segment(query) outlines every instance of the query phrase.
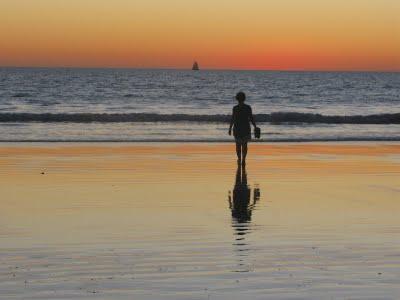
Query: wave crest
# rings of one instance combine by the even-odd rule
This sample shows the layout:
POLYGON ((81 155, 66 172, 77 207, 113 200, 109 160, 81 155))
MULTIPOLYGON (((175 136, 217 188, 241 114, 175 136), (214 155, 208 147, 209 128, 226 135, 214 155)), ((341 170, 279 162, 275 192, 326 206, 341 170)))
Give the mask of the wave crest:
MULTIPOLYGON (((191 122, 220 123, 229 122, 230 116, 221 114, 207 115, 173 114, 137 113, 129 113, 125 114, 115 113, 111 114, 103 113, 58 113, 0 113, 0 123, 15 122, 23 122, 58 123, 62 122, 67 123, 90 123, 94 122, 101 123, 143 122, 191 122)), ((286 123, 314 123, 337 124, 400 124, 400 113, 386 114, 362 115, 350 115, 346 116, 334 115, 325 115, 308 113, 290 112, 275 112, 270 114, 259 114, 254 116, 257 122, 264 122, 276 124, 286 123)))

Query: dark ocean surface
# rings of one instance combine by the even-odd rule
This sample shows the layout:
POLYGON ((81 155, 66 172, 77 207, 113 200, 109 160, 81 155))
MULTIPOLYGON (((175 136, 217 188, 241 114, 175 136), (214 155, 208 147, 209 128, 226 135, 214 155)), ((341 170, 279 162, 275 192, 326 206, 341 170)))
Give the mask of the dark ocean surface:
POLYGON ((352 141, 375 140, 400 140, 400 73, 346 72, 281 72, 259 71, 196 71, 170 70, 34 68, 0 68, 0 141, 194 141, 203 142, 232 140, 227 134, 229 115, 235 102, 234 95, 239 91, 244 91, 248 97, 247 101, 252 107, 257 121, 262 130, 262 141, 352 141))

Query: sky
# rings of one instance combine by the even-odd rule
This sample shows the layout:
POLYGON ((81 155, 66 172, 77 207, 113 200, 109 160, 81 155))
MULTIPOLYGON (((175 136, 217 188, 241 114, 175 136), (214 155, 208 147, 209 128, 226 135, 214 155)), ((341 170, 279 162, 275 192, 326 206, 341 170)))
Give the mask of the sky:
POLYGON ((0 0, 0 66, 130 67, 143 68, 190 68, 194 60, 198 61, 201 68, 220 69, 299 70, 343 70, 400 71, 400 0, 394 0, 100 0, 0 0))

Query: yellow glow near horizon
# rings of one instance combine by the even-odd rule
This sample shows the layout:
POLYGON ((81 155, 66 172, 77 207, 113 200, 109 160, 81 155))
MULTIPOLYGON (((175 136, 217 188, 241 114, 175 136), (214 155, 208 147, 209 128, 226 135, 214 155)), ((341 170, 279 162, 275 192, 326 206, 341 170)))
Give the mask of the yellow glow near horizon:
POLYGON ((0 66, 70 66, 93 67, 167 67, 189 68, 194 58, 198 60, 202 68, 338 70, 389 70, 400 71, 400 0, 338 0, 334 1, 306 0, 249 0, 245 1, 225 0, 67 0, 2 0, 0 6, 0 66))

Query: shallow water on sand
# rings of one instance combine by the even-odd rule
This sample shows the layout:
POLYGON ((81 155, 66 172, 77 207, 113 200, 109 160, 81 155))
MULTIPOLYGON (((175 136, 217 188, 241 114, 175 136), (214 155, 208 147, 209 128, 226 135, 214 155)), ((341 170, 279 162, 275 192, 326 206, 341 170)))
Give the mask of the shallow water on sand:
POLYGON ((54 145, 48 144, 3 144, 0 148, 0 206, 0 299, 190 299, 341 299, 345 298, 370 299, 396 299, 400 296, 399 207, 400 144, 307 144, 251 145, 251 155, 245 169, 237 168, 232 153, 232 145, 176 144, 54 145))

